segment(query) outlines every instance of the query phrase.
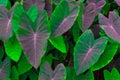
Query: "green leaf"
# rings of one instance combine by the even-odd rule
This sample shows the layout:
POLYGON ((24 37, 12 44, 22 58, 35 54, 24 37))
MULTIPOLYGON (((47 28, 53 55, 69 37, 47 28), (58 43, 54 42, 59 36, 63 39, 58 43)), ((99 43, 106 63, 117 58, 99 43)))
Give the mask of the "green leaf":
POLYGON ((5 52, 4 51, 3 47, 1 45, 0 47, 0 59, 1 61, 3 57, 5 52))
POLYGON ((14 9, 12 21, 12 27, 15 33, 18 31, 20 25, 19 21, 21 17, 24 12, 24 9, 22 5, 18 4, 14 9))
POLYGON ((88 71, 85 75, 83 74, 79 75, 77 78, 77 80, 94 80, 94 75, 92 71, 88 71))
POLYGON ((8 2, 8 0, 0 0, 0 5, 2 5, 7 6, 8 2))
POLYGON ((120 79, 120 75, 118 70, 115 68, 113 68, 111 72, 111 74, 108 70, 104 70, 104 76, 105 80, 119 80, 120 79))
POLYGON ((116 44, 111 43, 113 44, 109 44, 106 48, 103 54, 102 54, 97 62, 97 63, 94 64, 91 69, 93 71, 98 70, 104 67, 111 62, 113 58, 117 51, 118 47, 118 45, 116 44))
POLYGON ((29 63, 24 55, 23 54, 19 62, 18 63, 17 68, 18 66, 18 71, 19 75, 23 74, 28 71, 32 68, 32 65, 29 63))
POLYGON ((78 6, 75 1, 69 1, 71 2, 64 0, 62 0, 55 9, 51 16, 50 20, 51 26, 51 36, 52 36, 56 37, 61 35, 66 32, 71 28, 75 21, 78 15, 79 10, 78 6))
POLYGON ((111 80, 111 74, 108 70, 104 70, 104 79, 107 80, 111 80))
POLYGON ((19 77, 18 72, 15 66, 12 67, 12 70, 11 74, 12 72, 11 76, 11 80, 19 80, 19 77))
POLYGON ((64 41, 63 36, 59 36, 55 38, 50 38, 49 40, 54 47, 63 53, 66 53, 67 51, 66 46, 64 41))
POLYGON ((100 38, 96 40, 94 40, 94 36, 91 30, 88 30, 86 31, 82 34, 78 40, 78 41, 75 46, 74 51, 74 67, 77 74, 77 75, 84 72, 96 63, 102 53, 103 53, 107 43, 107 38, 105 37, 100 38))
POLYGON ((6 42, 4 44, 5 50, 8 57, 9 55, 9 59, 10 58, 16 62, 18 62, 18 61, 20 57, 22 52, 22 48, 20 44, 15 35, 12 37, 6 42))
POLYGON ((66 80, 76 80, 76 74, 74 68, 68 67, 66 68, 67 72, 66 80))
POLYGON ((37 18, 39 13, 38 14, 38 10, 36 6, 34 6, 30 7, 31 8, 27 11, 27 15, 28 14, 30 19, 34 22, 35 22, 36 18, 37 18))

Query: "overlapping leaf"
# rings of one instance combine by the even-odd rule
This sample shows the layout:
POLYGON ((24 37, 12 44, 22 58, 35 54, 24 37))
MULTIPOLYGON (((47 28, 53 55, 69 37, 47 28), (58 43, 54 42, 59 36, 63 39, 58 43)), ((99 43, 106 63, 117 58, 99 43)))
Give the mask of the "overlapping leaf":
POLYGON ((107 41, 106 37, 100 38, 96 40, 94 40, 94 37, 92 32, 90 31, 92 30, 88 30, 86 31, 82 34, 78 40, 74 49, 74 67, 76 71, 77 75, 84 72, 88 69, 94 64, 96 63, 100 56, 103 52, 106 46, 107 42, 107 41))
POLYGON ((115 41, 120 43, 120 30, 119 32, 120 28, 120 19, 119 15, 115 14, 117 13, 111 12, 109 14, 109 18, 106 18, 104 15, 100 14, 99 17, 100 17, 99 22, 100 26, 111 39, 115 41))
POLYGON ((10 74, 11 62, 9 58, 5 58, 5 61, 4 59, 3 64, 1 68, 0 69, 0 80, 7 80, 5 79, 9 78, 10 74))
POLYGON ((115 54, 116 54, 118 47, 118 45, 116 44, 111 44, 107 46, 104 52, 101 56, 97 62, 98 63, 96 63, 92 66, 91 70, 96 71, 94 70, 98 70, 104 67, 112 61, 115 54))
POLYGON ((103 6, 104 6, 105 2, 106 1, 102 0, 98 2, 95 1, 95 0, 91 0, 87 3, 89 4, 85 7, 85 12, 82 16, 82 20, 83 24, 81 28, 82 31, 84 31, 90 27, 93 22, 95 17, 98 13, 98 11, 100 11, 103 6))
POLYGON ((23 3, 24 6, 27 11, 31 6, 37 6, 39 11, 42 11, 44 9, 45 5, 45 4, 44 0, 24 0, 23 3))
POLYGON ((65 80, 66 78, 66 70, 63 64, 58 64, 58 65, 55 69, 54 71, 53 71, 48 63, 43 63, 45 64, 41 67, 40 72, 40 76, 39 80, 65 80))
POLYGON ((22 52, 22 48, 20 44, 15 35, 14 33, 14 36, 10 38, 7 42, 4 43, 5 50, 7 55, 8 56, 13 60, 17 62, 18 61, 20 57, 22 52))
POLYGON ((46 46, 47 40, 49 37, 48 21, 48 17, 46 12, 43 10, 39 15, 37 19, 34 23, 32 22, 26 13, 23 14, 20 21, 20 27, 17 34, 20 42, 21 42, 25 55, 29 56, 28 57, 29 62, 36 68, 38 68, 39 65, 42 57, 44 55, 46 46))
POLYGON ((66 46, 64 41, 63 36, 59 36, 55 38, 50 38, 49 40, 54 47, 59 50, 63 53, 66 53, 67 51, 66 46))
POLYGON ((120 76, 119 71, 115 68, 114 67, 110 73, 108 70, 104 70, 104 79, 107 80, 119 80, 120 78, 120 76))
POLYGON ((79 10, 78 6, 77 5, 74 1, 68 2, 66 0, 62 0, 64 1, 60 1, 62 2, 57 6, 52 14, 50 19, 51 25, 51 30, 52 36, 55 36, 56 37, 64 33, 70 29, 74 23, 77 17, 79 10))
POLYGON ((0 0, 0 5, 8 6, 7 5, 9 0, 0 0))
POLYGON ((14 8, 17 4, 17 3, 13 6, 14 7, 10 9, 12 10, 8 11, 5 7, 5 6, 0 5, 0 38, 2 38, 2 40, 7 41, 8 37, 10 37, 12 33, 11 21, 13 14, 13 12, 12 12, 14 8))

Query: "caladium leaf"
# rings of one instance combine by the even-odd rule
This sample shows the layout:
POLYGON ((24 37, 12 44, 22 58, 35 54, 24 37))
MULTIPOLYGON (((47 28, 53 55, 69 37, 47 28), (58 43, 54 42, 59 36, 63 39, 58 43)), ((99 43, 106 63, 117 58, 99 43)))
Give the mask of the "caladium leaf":
POLYGON ((119 6, 120 6, 120 0, 115 0, 119 6))
POLYGON ((14 6, 13 7, 13 8, 10 8, 12 9, 8 11, 5 7, 5 6, 0 5, 0 38, 1 38, 5 41, 7 41, 8 37, 10 37, 12 33, 11 20, 12 20, 13 12, 12 12, 15 6, 18 4, 16 2, 14 6))
POLYGON ((106 1, 102 0, 98 2, 95 2, 95 0, 91 0, 85 8, 85 12, 82 16, 83 27, 82 25, 81 30, 84 31, 90 27, 93 22, 95 17, 105 4, 105 2, 106 1))
POLYGON ((11 63, 10 59, 6 57, 4 61, 3 60, 3 64, 1 68, 0 69, 0 80, 7 80, 5 79, 9 78, 10 74, 11 63))
POLYGON ((20 57, 22 52, 22 48, 20 44, 15 35, 14 33, 13 37, 12 37, 6 42, 4 42, 4 45, 7 56, 8 56, 13 60, 16 62, 18 61, 20 57))
POLYGON ((78 78, 75 80, 94 80, 94 75, 92 71, 88 71, 85 75, 83 74, 82 74, 76 77, 78 78))
POLYGON ((24 50, 25 55, 29 56, 28 57, 29 62, 36 68, 38 68, 39 65, 42 57, 44 55, 45 51, 44 49, 46 48, 47 39, 49 38, 49 31, 48 22, 48 18, 47 13, 43 10, 39 15, 36 21, 33 23, 30 19, 26 13, 23 14, 20 21, 20 27, 17 33, 20 43, 21 42, 23 50, 24 50))
POLYGON ((120 19, 119 15, 115 14, 117 13, 111 12, 109 14, 109 18, 106 18, 104 15, 100 14, 99 17, 100 17, 99 21, 100 27, 104 30, 107 35, 108 36, 113 40, 119 43, 120 43, 120 30, 119 32, 120 28, 120 19))
POLYGON ((98 70, 104 67, 112 61, 115 54, 116 54, 118 47, 118 45, 116 44, 111 43, 113 44, 108 45, 105 50, 103 54, 102 54, 97 62, 97 63, 94 64, 91 68, 92 71, 98 70), (108 57, 108 55, 109 55, 109 56, 108 57))
POLYGON ((63 36, 59 36, 55 38, 50 38, 49 40, 54 47, 63 53, 66 53, 67 51, 66 46, 64 41, 63 36))
POLYGON ((75 2, 74 1, 68 2, 64 0, 63 1, 62 0, 58 6, 57 6, 52 14, 50 19, 51 25, 51 35, 55 37, 56 37, 64 33, 70 29, 74 23, 77 17, 79 10, 79 9, 75 2))
POLYGON ((35 5, 33 6, 37 6, 38 10, 41 11, 44 9, 45 5, 45 4, 44 0, 24 0, 23 3, 24 8, 27 10, 32 6, 35 5))
POLYGON ((100 38, 96 40, 94 40, 94 38, 93 34, 91 30, 88 30, 86 31, 82 34, 78 40, 78 41, 75 46, 74 51, 74 67, 76 71, 77 75, 84 72, 88 69, 93 65, 96 63, 100 56, 103 52, 106 46, 107 42, 107 38, 105 37, 100 38))
POLYGON ((63 64, 58 64, 58 65, 55 69, 54 71, 53 71, 48 63, 44 63, 44 64, 40 69, 40 76, 39 80, 65 80, 66 78, 66 70, 63 64))

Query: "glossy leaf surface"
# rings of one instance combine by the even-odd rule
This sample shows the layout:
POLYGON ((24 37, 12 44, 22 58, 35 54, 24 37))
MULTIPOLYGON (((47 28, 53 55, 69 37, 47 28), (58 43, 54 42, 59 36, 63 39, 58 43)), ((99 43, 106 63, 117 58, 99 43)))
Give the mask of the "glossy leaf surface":
POLYGON ((55 69, 54 71, 53 71, 48 63, 43 63, 45 64, 41 67, 40 72, 40 76, 39 80, 65 80, 66 78, 66 70, 63 64, 58 64, 58 65, 55 69))
POLYGON ((100 38, 96 40, 94 40, 94 36, 91 30, 88 30, 86 31, 82 34, 78 40, 78 41, 75 46, 74 51, 74 67, 76 71, 77 75, 84 72, 88 69, 94 64, 96 63, 100 56, 103 52, 105 48, 107 43, 107 39, 106 37, 100 38))

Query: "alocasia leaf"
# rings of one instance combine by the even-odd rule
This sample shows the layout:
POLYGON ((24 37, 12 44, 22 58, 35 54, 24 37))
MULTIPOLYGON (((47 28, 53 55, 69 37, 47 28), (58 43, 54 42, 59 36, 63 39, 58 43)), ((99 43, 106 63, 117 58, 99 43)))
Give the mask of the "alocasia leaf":
POLYGON ((16 62, 18 61, 20 57, 22 52, 22 48, 20 44, 15 35, 14 33, 13 37, 11 37, 8 41, 4 43, 5 50, 7 55, 8 56, 13 60, 16 62))
POLYGON ((111 12, 109 14, 109 18, 106 18, 104 15, 100 14, 99 17, 100 17, 99 21, 100 27, 104 30, 107 35, 108 36, 113 40, 119 43, 120 43, 120 30, 119 32, 120 28, 120 19, 119 15, 115 14, 117 13, 111 12))
POLYGON ((0 0, 0 5, 8 6, 7 5, 9 0, 0 0))
POLYGON ((44 55, 47 41, 49 37, 49 33, 50 35, 49 31, 48 22, 48 18, 47 13, 43 10, 39 15, 35 22, 32 22, 26 13, 23 14, 20 21, 20 27, 17 33, 19 40, 20 41, 25 54, 26 55, 27 55, 29 62, 36 68, 38 68, 39 65, 42 57, 44 55))
POLYGON ((115 54, 116 54, 118 47, 118 45, 116 44, 111 43, 111 44, 107 46, 103 54, 102 54, 97 62, 98 63, 96 63, 92 66, 91 70, 96 71, 94 70, 98 70, 104 67, 112 61, 115 54), (109 55, 109 56, 108 57, 108 55, 109 55))
POLYGON ((57 6, 52 14, 50 19, 51 25, 51 35, 55 37, 56 37, 64 33, 70 29, 74 23, 77 17, 79 10, 78 6, 77 5, 74 1, 69 2, 65 0, 63 0, 63 2, 62 0, 58 6, 57 6))
POLYGON ((1 68, 0 69, 0 80, 7 80, 5 79, 9 78, 10 75, 11 63, 10 59, 6 57, 4 61, 3 60, 3 64, 1 68))
POLYGON ((73 67, 66 67, 67 77, 66 75, 66 80, 76 80, 76 75, 75 71, 73 67))
POLYGON ((86 31, 82 34, 78 40, 78 41, 75 46, 74 51, 74 67, 76 71, 77 75, 84 72, 88 69, 93 65, 96 63, 100 56, 103 52, 106 46, 107 42, 107 38, 105 37, 100 38, 96 40, 94 40, 94 36, 91 30, 88 30, 86 31))
POLYGON ((44 64, 40 69, 40 75, 38 76, 40 76, 39 80, 65 80, 66 78, 66 70, 63 64, 58 64, 58 65, 55 69, 54 71, 53 71, 48 63, 44 63, 44 64))
POLYGON ((31 66, 30 64, 27 60, 27 59, 23 54, 19 62, 18 63, 17 67, 18 69, 18 73, 19 75, 23 74, 28 71, 32 68, 32 64, 31 66))
POLYGON ((5 6, 0 5, 0 38, 2 38, 2 40, 7 41, 8 37, 10 37, 12 34, 11 19, 12 21, 13 12, 12 12, 14 8, 17 4, 16 2, 15 4, 12 9, 11 7, 11 10, 7 10, 5 7, 5 6))
POLYGON ((44 0, 24 0, 23 3, 24 8, 27 10, 32 6, 35 5, 33 6, 37 6, 38 10, 41 11, 44 9, 45 5, 45 4, 44 0))
POLYGON ((12 72, 11 76, 11 80, 19 80, 19 75, 16 67, 14 65, 12 68, 11 74, 12 72))
POLYGON ((64 41, 63 36, 57 36, 59 37, 51 38, 49 40, 54 47, 59 50, 63 53, 66 53, 67 51, 66 46, 64 41))
POLYGON ((119 6, 120 6, 120 0, 115 0, 119 6))
POLYGON ((82 25, 81 30, 84 31, 89 28, 92 24, 94 20, 95 17, 105 4, 105 2, 106 1, 102 0, 98 2, 97 2, 94 0, 89 0, 91 1, 87 3, 89 4, 85 7, 85 12, 82 16, 83 27, 82 25))
POLYGON ((120 75, 118 70, 115 68, 113 68, 111 72, 111 74, 108 70, 104 70, 104 76, 105 80, 119 80, 120 79, 120 75))

